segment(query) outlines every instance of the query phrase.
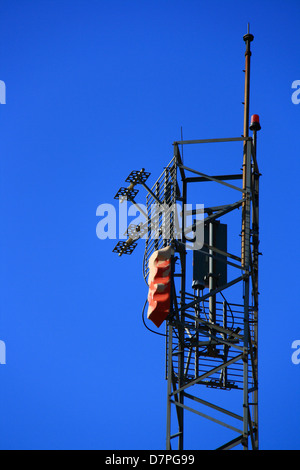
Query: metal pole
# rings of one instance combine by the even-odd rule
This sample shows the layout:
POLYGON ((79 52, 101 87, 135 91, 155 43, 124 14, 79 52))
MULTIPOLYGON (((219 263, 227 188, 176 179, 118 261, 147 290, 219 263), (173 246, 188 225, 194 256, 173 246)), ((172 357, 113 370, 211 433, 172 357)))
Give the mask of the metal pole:
MULTIPOLYGON (((195 330, 196 328, 195 339, 196 343, 195 348, 195 368, 194 372, 195 378, 197 378, 199 374, 199 350, 198 343, 199 339, 198 324, 196 320, 195 322, 195 330)), ((200 306, 198 303, 195 307, 195 316, 197 320, 199 318, 200 306)), ((198 286, 195 290, 197 298, 198 297, 200 297, 200 290, 198 286)))
MULTIPOLYGON (((250 188, 251 166, 251 150, 249 153, 250 141, 244 141, 243 158, 243 190, 248 191, 243 194, 242 217, 242 227, 241 262, 242 266, 245 270, 245 274, 248 274, 244 280, 244 336, 243 359, 243 439, 242 441, 244 450, 248 449, 249 412, 248 385, 248 364, 249 334, 249 276, 250 232, 250 188)), ((249 115, 250 93, 250 56, 251 58, 250 44, 255 37, 249 33, 249 23, 248 25, 247 34, 243 36, 246 45, 245 58, 245 78, 244 101, 244 138, 249 137, 249 115)))
MULTIPOLYGON (((178 437, 178 450, 183 450, 184 412, 184 392, 182 391, 175 395, 175 401, 170 400, 174 393, 172 393, 172 385, 174 391, 176 387, 176 379, 173 370, 173 326, 169 325, 168 332, 168 382, 167 417, 167 436, 166 443, 167 450, 171 450, 171 439, 178 437), (178 426, 178 433, 171 435, 171 404, 175 403, 178 426)), ((185 314, 183 307, 185 303, 186 275, 186 255, 185 220, 186 216, 185 211, 187 185, 185 178, 184 171, 179 168, 182 179, 182 200, 181 222, 182 222, 181 233, 182 248, 180 251, 180 269, 181 271, 179 275, 181 279, 180 304, 180 323, 184 324, 185 314)), ((178 385, 178 389, 181 389, 184 384, 184 354, 185 346, 184 341, 185 331, 183 325, 178 328, 178 373, 177 377, 178 385)), ((177 164, 181 161, 177 144, 174 147, 174 154, 177 158, 177 164)), ((176 303, 176 290, 174 287, 174 293, 173 304, 176 303)), ((173 265, 173 271, 175 268, 173 265)))
POLYGON ((171 450, 171 404, 172 382, 172 346, 173 328, 170 324, 167 326, 168 344, 168 348, 167 355, 168 353, 167 362, 168 366, 167 387, 167 421, 166 426, 167 424, 166 443, 166 450, 171 450))
MULTIPOLYGON (((254 198, 252 207, 253 231, 253 277, 254 321, 254 339, 256 347, 254 353, 255 354, 253 367, 255 368, 256 379, 258 376, 258 305, 258 259, 259 237, 259 173, 254 168, 252 175, 252 187, 254 198)), ((253 411, 254 433, 255 450, 259 449, 258 434, 258 383, 253 395, 253 411)), ((255 161, 256 161, 257 147, 257 131, 253 129, 253 149, 255 161)))
MULTIPOLYGON (((171 410, 171 400, 173 377, 173 326, 167 321, 166 331, 167 337, 167 382, 167 418, 166 423, 167 427, 166 432, 166 450, 171 450, 171 410)), ((170 301, 171 305, 171 309, 170 313, 172 318, 174 313, 176 302, 175 295, 176 297, 176 288, 174 282, 175 263, 174 256, 172 256, 171 267, 171 284, 172 282, 171 290, 171 297, 170 301)))
POLYGON ((245 179, 247 194, 245 203, 244 224, 244 267, 246 276, 244 280, 244 335, 243 358, 243 388, 244 392, 243 401, 243 424, 244 422, 243 431, 243 446, 246 451, 248 448, 249 414, 248 379, 249 342, 251 339, 249 335, 249 289, 250 253, 250 201, 251 179, 251 141, 248 140, 246 150, 245 179))
MULTIPOLYGON (((226 329, 227 329, 227 303, 225 300, 223 303, 223 328, 226 329)), ((224 368, 222 372, 222 376, 223 386, 226 387, 227 383, 227 368, 224 368)), ((224 363, 227 359, 228 351, 228 345, 224 344, 223 350, 224 358, 224 363)), ((223 338, 226 342, 227 336, 224 332, 223 337, 223 338)))
MULTIPOLYGON (((155 210, 155 227, 156 231, 159 230, 159 206, 156 205, 155 210)), ((157 181, 155 189, 157 196, 158 200, 159 199, 160 187, 159 181, 158 183, 157 181)), ((155 233, 155 250, 158 250, 158 233, 155 233)), ((151 215, 153 218, 152 210, 154 209, 151 209, 151 215)))
MULTIPOLYGON (((185 234, 186 220, 185 209, 187 197, 187 185, 185 179, 183 179, 182 184, 182 241, 184 245, 184 249, 180 252, 181 264, 181 293, 180 304, 181 310, 180 321, 183 326, 185 320, 185 313, 182 308, 185 304, 186 280, 186 241, 185 234)), ((178 388, 182 387, 184 383, 184 347, 185 349, 184 338, 185 332, 184 328, 185 327, 181 326, 178 331, 179 335, 179 346, 180 350, 178 358, 178 388)), ((178 418, 179 424, 178 428, 179 432, 178 443, 178 450, 183 450, 183 446, 184 416, 184 411, 183 407, 178 407, 178 418)), ((178 400, 181 405, 183 405, 184 399, 184 393, 181 391, 179 394, 178 400)))
MULTIPOLYGON (((249 113, 250 91, 250 59, 251 55, 250 46, 251 41, 253 41, 254 37, 253 35, 249 33, 249 23, 248 25, 248 30, 247 34, 243 36, 243 38, 246 44, 245 59, 245 79, 244 102, 244 138, 249 137, 249 113)), ((243 203, 242 222, 242 247, 241 251, 242 267, 245 263, 245 224, 246 196, 243 192, 244 205, 243 203)), ((243 190, 247 189, 246 188, 246 170, 247 148, 247 141, 248 140, 244 141, 243 162, 243 190)))
MULTIPOLYGON (((212 249, 209 249, 209 286, 209 290, 210 294, 213 292, 216 286, 215 279, 215 270, 214 253, 212 249)), ((209 298, 209 321, 214 324, 216 320, 216 296, 212 294, 209 298)), ((214 239, 214 222, 209 222, 209 246, 213 247, 215 246, 214 239)), ((209 351, 213 354, 214 348, 212 345, 209 347, 209 351)), ((211 332, 214 337, 213 329, 211 332)))

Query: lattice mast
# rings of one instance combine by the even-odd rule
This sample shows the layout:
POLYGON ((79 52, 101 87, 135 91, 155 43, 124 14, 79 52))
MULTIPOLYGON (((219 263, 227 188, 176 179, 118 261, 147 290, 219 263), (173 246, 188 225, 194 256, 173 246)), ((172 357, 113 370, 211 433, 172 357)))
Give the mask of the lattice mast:
POLYGON ((247 34, 243 37, 246 46, 245 66, 244 132, 242 137, 177 141, 173 143, 174 156, 151 188, 145 183, 150 174, 144 170, 132 172, 126 180, 130 185, 119 190, 115 198, 126 198, 138 207, 135 198, 138 191, 135 186, 140 184, 147 190, 145 223, 127 227, 128 240, 117 244, 114 251, 120 254, 131 254, 140 238, 146 237, 143 265, 144 278, 148 283, 149 265, 154 253, 165 253, 166 247, 171 247, 173 253, 171 264, 170 308, 166 315, 166 350, 167 416, 166 447, 170 451, 175 446, 180 450, 189 445, 184 442, 185 430, 185 412, 196 414, 228 429, 228 433, 235 436, 216 448, 227 449, 240 445, 245 449, 258 449, 258 281, 259 229, 259 172, 256 155, 257 149, 257 132, 260 128, 258 115, 252 115, 249 135, 250 57, 250 44, 253 39, 248 27, 247 34), (184 165, 179 148, 184 145, 243 142, 243 173, 210 176, 184 165), (206 183, 215 185, 241 195, 239 199, 227 204, 188 211, 188 186, 206 183), (204 386, 220 390, 239 391, 241 395, 241 413, 209 401, 200 396, 204 386), (241 222, 241 253, 231 253, 226 245, 231 226, 223 222, 228 214, 233 215, 241 222), (195 235, 199 226, 203 228, 203 246, 195 246, 195 235), (192 293, 187 288, 187 279, 192 265, 193 274, 192 293), (186 220, 189 215, 195 216, 192 226, 187 227, 186 220), (229 268, 235 273, 229 278, 229 268), (234 182, 241 180, 242 188, 234 182), (198 408, 205 407, 205 413, 198 408), (238 293, 237 286, 243 294, 238 293), (200 220, 196 217, 200 213, 200 220))

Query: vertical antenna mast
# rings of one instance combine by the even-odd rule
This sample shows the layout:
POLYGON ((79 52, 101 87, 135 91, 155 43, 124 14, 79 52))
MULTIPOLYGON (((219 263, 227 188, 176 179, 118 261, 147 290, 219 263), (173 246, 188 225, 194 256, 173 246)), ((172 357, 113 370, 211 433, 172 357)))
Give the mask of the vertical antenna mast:
MULTIPOLYGON (((250 44, 253 41, 254 37, 253 35, 249 33, 249 22, 247 28, 247 34, 243 36, 246 45, 245 58, 245 78, 244 101, 244 127, 243 134, 244 138, 249 138, 249 116, 250 94, 250 59, 251 55, 250 44)), ((245 256, 246 258, 246 243, 247 245, 246 236, 247 229, 246 226, 246 201, 247 197, 245 193, 243 195, 244 202, 243 204, 242 227, 242 251, 241 249, 242 266, 245 266, 246 261, 245 256)), ((243 170, 243 190, 246 190, 247 168, 247 139, 244 142, 243 170)))

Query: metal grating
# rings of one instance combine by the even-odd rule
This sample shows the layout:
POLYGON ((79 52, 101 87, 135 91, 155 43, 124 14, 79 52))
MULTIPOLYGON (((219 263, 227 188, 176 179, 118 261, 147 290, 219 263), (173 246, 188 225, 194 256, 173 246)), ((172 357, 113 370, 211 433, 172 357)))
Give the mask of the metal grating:
MULTIPOLYGON (((239 356, 241 351, 233 347, 235 346, 242 347, 243 340, 235 342, 232 347, 228 347, 221 343, 217 343, 213 352, 209 352, 209 346, 202 345, 206 342, 209 342, 209 330, 204 324, 197 327, 195 321, 184 321, 184 383, 188 383, 196 378, 208 373, 226 362, 239 356), (198 348, 195 344, 197 340, 198 348)), ((227 390, 234 389, 243 389, 243 361, 241 359, 228 366, 211 374, 198 383, 209 387, 227 390)), ((235 304, 230 304, 230 312, 227 305, 227 324, 224 325, 224 302, 217 302, 216 315, 216 325, 222 326, 227 329, 235 332, 239 329, 238 334, 242 337, 244 334, 244 328, 243 305, 235 304)), ((176 382, 178 375, 178 360, 180 345, 176 321, 174 324, 172 339, 172 362, 174 375, 176 382)), ((197 315, 204 320, 208 320, 208 316, 209 304, 207 299, 198 310, 197 315)), ((249 317, 250 333, 252 341, 254 340, 254 318, 250 308, 249 317)), ((249 387, 254 387, 254 382, 251 364, 249 364, 249 387)), ((168 336, 166 337, 166 379, 168 376, 168 336)), ((214 337, 228 340, 228 334, 225 339, 223 334, 216 331, 214 337)), ((186 310, 186 314, 195 317, 195 310, 186 310)), ((170 325, 174 322, 170 320, 170 325)))
POLYGON ((174 156, 160 176, 151 188, 152 193, 156 196, 157 200, 150 193, 147 194, 146 203, 148 218, 148 235, 146 240, 144 257, 143 262, 143 270, 144 278, 146 279, 148 275, 148 262, 150 257, 153 252, 170 244, 176 235, 177 231, 177 224, 176 215, 174 211, 176 200, 177 176, 177 170, 176 159, 174 156), (164 216, 159 212, 158 207, 160 205, 164 208, 164 216), (160 204, 159 205, 157 201, 158 199, 160 204))
POLYGON ((124 254, 131 254, 134 250, 137 245, 138 244, 132 241, 128 244, 127 242, 123 241, 119 241, 113 250, 114 253, 118 253, 119 255, 124 254))

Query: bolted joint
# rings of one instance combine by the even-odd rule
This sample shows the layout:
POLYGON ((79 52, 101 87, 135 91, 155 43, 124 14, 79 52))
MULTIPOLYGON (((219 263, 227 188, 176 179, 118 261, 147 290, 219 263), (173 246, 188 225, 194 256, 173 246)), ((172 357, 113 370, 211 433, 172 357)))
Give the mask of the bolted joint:
POLYGON ((248 448, 248 439, 247 437, 243 437, 241 440, 241 443, 243 447, 248 448))

